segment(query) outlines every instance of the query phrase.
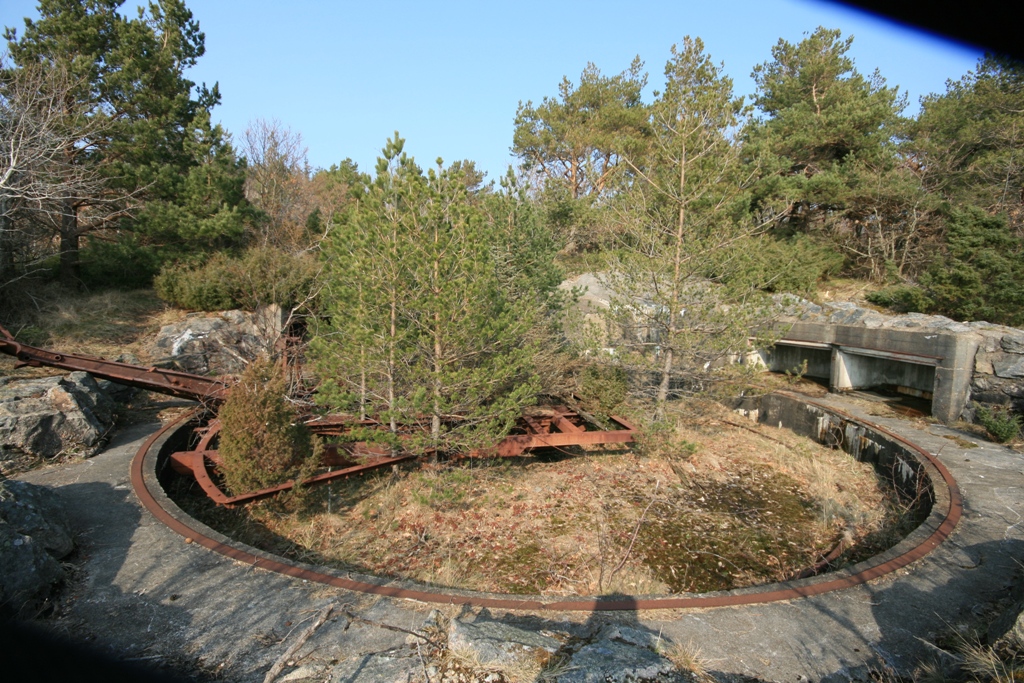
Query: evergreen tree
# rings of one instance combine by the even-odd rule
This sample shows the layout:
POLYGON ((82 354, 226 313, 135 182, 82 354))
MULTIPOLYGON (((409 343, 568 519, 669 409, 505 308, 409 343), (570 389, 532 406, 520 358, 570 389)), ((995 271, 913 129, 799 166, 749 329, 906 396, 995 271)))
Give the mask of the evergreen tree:
POLYGON ((764 117, 749 129, 744 151, 760 168, 761 181, 757 187, 754 208, 762 218, 775 220, 781 236, 803 231, 823 238, 876 278, 906 274, 919 265, 921 244, 932 232, 934 203, 929 200, 920 175, 900 147, 907 123, 899 116, 905 104, 896 87, 889 87, 877 71, 868 78, 858 72, 848 54, 853 37, 843 39, 839 31, 820 27, 796 45, 782 40, 772 49, 772 60, 755 67, 752 75, 759 89, 753 101, 764 117))
POLYGON ((628 161, 639 179, 620 205, 630 229, 625 233, 620 261, 608 276, 610 288, 618 294, 611 311, 623 329, 636 328, 623 346, 642 352, 635 358, 654 363, 660 379, 656 394, 658 417, 662 416, 672 383, 682 368, 699 375, 724 354, 744 348, 752 320, 742 305, 753 289, 745 278, 725 277, 732 269, 728 248, 757 231, 747 222, 741 160, 735 138, 743 111, 742 98, 734 98, 731 81, 704 51, 702 40, 686 37, 680 47, 674 46, 665 70, 666 86, 652 106, 650 145, 638 161, 628 161))
POLYGON ((472 185, 467 166, 457 163, 446 170, 438 158, 438 168, 429 172, 424 218, 414 222, 413 251, 409 261, 418 294, 411 301, 409 319, 414 328, 423 375, 421 385, 430 389, 418 402, 431 417, 431 439, 436 447, 477 447, 491 444, 500 436, 507 433, 525 405, 532 402, 539 387, 529 373, 531 348, 522 344, 525 334, 534 325, 536 305, 527 298, 513 303, 502 288, 491 252, 497 238, 478 207, 469 201, 468 187, 472 185))
POLYGON ((594 64, 587 64, 577 86, 565 77, 560 84, 558 99, 545 97, 539 107, 530 102, 520 103, 516 117, 512 152, 522 159, 524 168, 538 172, 547 180, 563 183, 571 199, 605 192, 619 166, 621 150, 630 146, 631 139, 643 126, 647 114, 640 95, 648 79, 638 56, 626 71, 614 76, 604 76, 594 64))
POLYGON ((1024 274, 1019 267, 1024 247, 1024 72, 1020 63, 987 55, 974 71, 957 81, 948 81, 946 93, 923 98, 921 112, 906 146, 908 159, 922 179, 934 208, 929 212, 935 235, 921 259, 924 263, 916 278, 873 295, 872 301, 898 309, 939 313, 963 320, 982 320, 1013 325, 1024 323, 1024 301, 1019 284, 1024 274))
POLYGON ((614 233, 614 226, 600 207, 603 198, 614 194, 622 183, 628 182, 628 167, 621 163, 624 153, 636 154, 645 129, 648 114, 641 98, 647 79, 642 63, 637 57, 627 70, 613 76, 604 76, 594 64, 588 64, 576 85, 566 78, 561 81, 558 98, 545 97, 540 105, 520 103, 516 116, 512 152, 521 159, 521 169, 532 177, 546 214, 545 220, 554 229, 561 247, 568 252, 590 249, 606 241, 606 233, 614 233))
MULTIPOLYGON (((79 238, 93 231, 116 228, 134 229, 149 218, 140 214, 141 204, 150 199, 172 205, 182 193, 182 180, 197 163, 194 144, 197 125, 205 128, 203 135, 222 135, 209 126, 208 111, 220 100, 217 88, 196 87, 184 74, 204 52, 204 36, 182 0, 158 0, 139 10, 137 18, 128 18, 117 12, 123 0, 40 0, 38 21, 26 20, 22 35, 10 27, 5 33, 11 57, 17 69, 40 64, 65 71, 77 86, 67 94, 62 113, 64 129, 81 133, 62 151, 74 165, 90 167, 105 179, 101 191, 82 196, 68 194, 57 201, 55 231, 60 237, 60 279, 71 284, 79 278, 79 238)), ((170 215, 180 213, 179 228, 195 218, 187 211, 157 211, 159 226, 147 228, 154 232, 165 232, 170 215)), ((238 224, 234 220, 213 222, 230 237, 238 224)))
POLYGON ((949 201, 977 206, 993 214, 1005 214, 1012 230, 1024 236, 1024 64, 990 55, 979 61, 978 68, 958 81, 948 81, 946 94, 925 97, 914 131, 913 149, 918 163, 927 175, 930 189, 949 201))
POLYGON ((440 450, 488 445, 501 438, 537 391, 530 364, 531 347, 522 340, 535 319, 536 302, 528 297, 513 302, 501 284, 491 249, 496 239, 478 204, 469 200, 469 166, 460 163, 423 173, 403 151, 404 141, 396 135, 384 148, 375 177, 329 237, 325 246, 325 322, 312 344, 321 376, 327 377, 319 395, 326 404, 357 410, 363 416, 380 416, 396 436, 401 423, 412 423, 422 414, 430 417, 429 445, 440 450))
POLYGON ((331 407, 355 407, 363 418, 371 414, 388 423, 393 436, 397 436, 399 423, 413 420, 416 413, 403 393, 409 382, 406 361, 412 354, 411 330, 403 317, 413 293, 409 264, 411 223, 416 220, 425 188, 422 172, 403 150, 405 141, 396 136, 387 142, 377 163, 376 176, 323 245, 324 271, 323 314, 326 320, 317 333, 312 346, 321 378, 325 378, 317 398, 331 407))

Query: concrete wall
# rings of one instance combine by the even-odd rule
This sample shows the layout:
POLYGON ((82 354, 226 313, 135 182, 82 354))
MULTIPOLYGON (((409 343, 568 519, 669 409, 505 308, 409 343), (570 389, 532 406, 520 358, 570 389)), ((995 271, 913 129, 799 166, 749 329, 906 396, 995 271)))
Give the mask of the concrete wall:
POLYGON ((885 386, 892 386, 909 389, 916 395, 932 399, 935 382, 935 365, 930 363, 911 362, 903 358, 895 358, 876 355, 868 355, 852 350, 845 351, 840 348, 833 349, 830 380, 830 385, 837 390, 846 390, 885 386))
POLYGON ((831 376, 832 354, 831 349, 824 349, 790 345, 780 342, 775 345, 765 357, 764 362, 771 371, 795 373, 795 369, 801 369, 803 362, 807 361, 806 371, 802 372, 804 376, 828 380, 831 376))
POLYGON ((931 394, 933 415, 944 422, 953 422, 960 418, 969 397, 979 339, 976 335, 951 333, 927 329, 914 330, 864 327, 816 322, 796 322, 789 327, 775 347, 790 365, 798 365, 804 357, 820 374, 822 359, 820 349, 824 346, 831 349, 830 374, 830 390, 841 391, 883 385, 893 385, 931 394))
POLYGON ((871 463, 880 475, 891 482, 899 493, 902 500, 910 506, 919 521, 927 517, 939 493, 933 484, 932 477, 936 473, 903 443, 858 422, 784 394, 771 394, 761 397, 757 415, 758 422, 788 429, 830 447, 844 450, 859 461, 871 463))

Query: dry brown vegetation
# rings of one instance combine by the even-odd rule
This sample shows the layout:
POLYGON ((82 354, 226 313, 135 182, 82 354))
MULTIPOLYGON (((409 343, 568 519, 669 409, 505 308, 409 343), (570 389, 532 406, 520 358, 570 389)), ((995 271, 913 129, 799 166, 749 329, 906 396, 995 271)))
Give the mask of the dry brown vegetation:
POLYGON ((241 511, 214 510, 200 498, 184 498, 183 503, 236 538, 300 560, 441 585, 484 591, 553 595, 626 593, 651 594, 720 590, 787 579, 814 565, 843 539, 853 547, 839 562, 858 559, 898 540, 901 511, 870 467, 783 430, 735 422, 741 419, 718 405, 679 403, 672 428, 654 432, 636 448, 570 453, 552 452, 533 457, 499 461, 466 461, 355 479, 311 491, 299 510, 288 511, 281 503, 261 503, 241 511))
MULTIPOLYGON (((54 285, 31 292, 21 292, 20 311, 3 322, 19 341, 40 347, 102 356, 111 358, 124 353, 132 353, 144 361, 148 359, 147 347, 160 327, 184 318, 185 312, 170 308, 149 289, 128 292, 108 291, 93 294, 73 292, 54 285)), ((11 374, 14 359, 0 355, 0 374, 11 374)), ((44 374, 54 374, 62 371, 42 368, 44 374)))
MULTIPOLYGON (((148 347, 160 327, 183 319, 187 312, 169 307, 149 289, 128 292, 108 291, 97 293, 73 292, 57 285, 50 285, 19 293, 19 311, 15 314, 8 310, 3 323, 19 342, 44 348, 99 356, 113 359, 123 354, 132 354, 144 363, 152 360, 148 347)), ((179 400, 143 391, 132 402, 130 411, 126 410, 117 418, 119 424, 158 417, 162 420, 173 419, 184 410, 179 400)), ((46 367, 23 367, 15 369, 15 358, 0 353, 0 377, 9 376, 20 379, 65 374, 63 370, 46 367)))

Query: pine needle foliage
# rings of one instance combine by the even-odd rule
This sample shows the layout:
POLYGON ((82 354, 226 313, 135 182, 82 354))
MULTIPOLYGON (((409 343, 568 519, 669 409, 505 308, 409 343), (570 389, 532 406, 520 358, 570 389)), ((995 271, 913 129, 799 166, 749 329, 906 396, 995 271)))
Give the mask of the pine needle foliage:
POLYGON ((392 444, 400 426, 424 419, 430 421, 429 438, 423 443, 406 442, 412 448, 423 446, 445 451, 487 446, 506 435, 524 406, 533 402, 539 387, 532 364, 534 349, 527 337, 549 299, 533 290, 555 288, 546 278, 507 278, 508 250, 499 247, 512 243, 499 220, 488 220, 461 164, 444 167, 442 160, 425 174, 404 151, 404 141, 396 134, 384 147, 374 177, 323 244, 323 318, 310 349, 321 379, 317 400, 328 407, 378 419, 389 427, 392 444))
POLYGON ((222 460, 220 470, 227 488, 235 495, 270 487, 294 479, 303 479, 311 475, 320 460, 321 445, 306 427, 297 421, 296 412, 286 399, 287 384, 279 366, 262 357, 249 365, 237 386, 233 388, 219 414, 222 425, 219 450, 222 460))

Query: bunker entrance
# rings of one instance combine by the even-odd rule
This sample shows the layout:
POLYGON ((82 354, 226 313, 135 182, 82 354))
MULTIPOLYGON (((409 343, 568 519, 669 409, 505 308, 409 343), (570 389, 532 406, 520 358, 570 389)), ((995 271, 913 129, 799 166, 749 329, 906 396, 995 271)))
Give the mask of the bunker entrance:
POLYGON ((897 411, 910 415, 931 415, 935 379, 935 367, 939 359, 921 356, 912 356, 865 349, 856 349, 841 347, 836 350, 832 382, 832 390, 852 392, 864 398, 884 402, 897 411))
POLYGON ((793 376, 797 376, 828 388, 831 378, 832 350, 829 345, 821 344, 798 344, 778 343, 762 358, 771 372, 793 376))
POLYGON ((885 403, 897 411, 910 415, 930 415, 932 410, 932 401, 935 384, 935 369, 941 359, 936 357, 812 342, 787 341, 776 344, 763 358, 770 371, 800 377, 821 384, 834 392, 852 393, 868 400, 885 403))

